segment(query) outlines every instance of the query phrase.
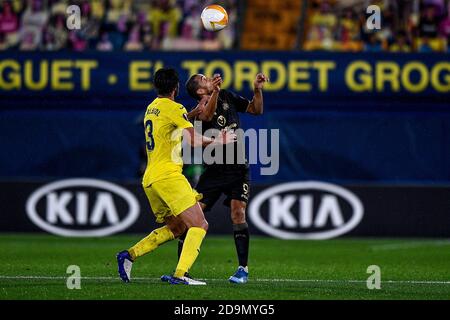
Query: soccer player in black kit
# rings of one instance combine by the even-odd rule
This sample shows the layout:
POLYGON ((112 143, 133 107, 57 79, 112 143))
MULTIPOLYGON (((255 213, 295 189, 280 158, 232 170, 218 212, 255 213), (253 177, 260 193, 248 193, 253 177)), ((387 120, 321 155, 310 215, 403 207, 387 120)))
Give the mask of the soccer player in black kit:
MULTIPOLYGON (((240 162, 205 165, 206 169, 201 176, 196 188, 198 192, 203 194, 203 199, 199 201, 203 211, 209 211, 223 193, 226 197, 224 204, 230 207, 235 243, 239 265, 234 275, 229 278, 230 283, 245 284, 248 279, 249 232, 245 213, 250 193, 249 168, 244 153, 240 162)), ((212 79, 201 74, 197 74, 190 77, 186 84, 186 89, 190 96, 200 102, 198 106, 188 114, 189 118, 202 121, 203 131, 213 128, 220 130, 234 130, 240 128, 239 112, 259 115, 263 114, 263 98, 262 91, 264 83, 268 80, 264 74, 258 73, 254 82, 254 95, 251 101, 232 92, 220 88, 222 81, 221 76, 215 75, 212 79)), ((178 253, 182 251, 183 241, 180 237, 178 253)))

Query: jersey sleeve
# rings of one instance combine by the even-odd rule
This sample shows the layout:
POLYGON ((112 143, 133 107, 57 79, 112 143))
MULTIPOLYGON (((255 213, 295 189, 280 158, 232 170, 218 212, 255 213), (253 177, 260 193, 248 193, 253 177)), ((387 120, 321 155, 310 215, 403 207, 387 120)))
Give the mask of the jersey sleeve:
POLYGON ((250 102, 249 100, 233 92, 229 91, 228 90, 229 98, 230 99, 232 104, 235 105, 237 111, 240 112, 246 112, 247 109, 250 102))
POLYGON ((187 111, 183 105, 179 104, 173 108, 169 114, 169 117, 172 123, 178 128, 184 129, 187 128, 193 127, 192 123, 188 120, 187 111))

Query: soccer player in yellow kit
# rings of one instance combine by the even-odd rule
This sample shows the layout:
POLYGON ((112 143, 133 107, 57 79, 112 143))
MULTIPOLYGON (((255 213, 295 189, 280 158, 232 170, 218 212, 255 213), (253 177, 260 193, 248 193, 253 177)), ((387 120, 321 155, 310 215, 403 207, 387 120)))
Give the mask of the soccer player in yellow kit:
POLYGON ((194 132, 193 125, 188 121, 187 112, 183 105, 179 104, 174 101, 179 89, 179 79, 175 70, 171 68, 163 68, 155 72, 154 83, 158 96, 148 107, 144 119, 148 162, 142 183, 157 222, 166 224, 162 227, 154 230, 146 237, 130 248, 117 254, 118 271, 121 279, 125 282, 130 282, 132 263, 138 258, 154 250, 166 242, 177 238, 188 230, 179 261, 174 273, 170 278, 169 282, 173 284, 202 285, 207 283, 185 277, 185 273, 191 268, 199 253, 201 244, 208 228, 208 224, 198 201, 202 197, 190 185, 186 178, 182 174, 181 142, 183 138, 193 146, 205 146, 212 143, 223 144, 233 142, 236 138, 235 134, 223 131, 215 138, 208 138, 194 132))

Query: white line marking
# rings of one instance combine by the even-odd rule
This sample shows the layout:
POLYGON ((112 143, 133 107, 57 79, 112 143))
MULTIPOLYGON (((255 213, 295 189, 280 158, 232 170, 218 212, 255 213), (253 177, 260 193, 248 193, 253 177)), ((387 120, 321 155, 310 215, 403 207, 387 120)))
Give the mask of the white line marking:
MULTIPOLYGON (((340 280, 328 279, 273 279, 257 278, 255 279, 251 279, 251 281, 260 282, 301 282, 305 283, 309 282, 322 283, 366 283, 366 280, 352 280, 344 279, 340 280)), ((382 283, 401 284, 437 284, 450 285, 450 281, 426 280, 382 280, 382 283)), ((30 280, 66 280, 68 277, 58 276, 6 276, 0 275, 0 279, 30 280)), ((81 277, 82 280, 97 280, 120 281, 119 277, 81 277)), ((158 278, 140 277, 135 277, 131 280, 144 281, 162 281, 158 278)), ((198 280, 211 281, 227 281, 227 279, 200 279, 198 280)))
POLYGON ((439 241, 429 241, 425 242, 421 241, 413 241, 406 243, 391 243, 376 245, 372 245, 370 248, 376 251, 383 250, 396 250, 416 248, 434 246, 432 247, 439 246, 445 246, 450 245, 450 241, 446 240, 441 240, 439 241))

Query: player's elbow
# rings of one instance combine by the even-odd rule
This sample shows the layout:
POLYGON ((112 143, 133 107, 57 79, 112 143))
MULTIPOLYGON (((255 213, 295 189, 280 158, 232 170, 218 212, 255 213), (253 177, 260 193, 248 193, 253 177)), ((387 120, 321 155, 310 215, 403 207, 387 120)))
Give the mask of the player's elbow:
POLYGON ((212 121, 214 114, 200 114, 199 117, 200 120, 203 121, 208 122, 212 121))
POLYGON ((257 106, 257 108, 255 108, 256 113, 254 114, 258 115, 262 115, 263 113, 263 103, 261 100, 260 102, 257 106))
POLYGON ((263 113, 262 107, 261 109, 255 109, 249 110, 249 113, 253 115, 262 115, 263 113))

